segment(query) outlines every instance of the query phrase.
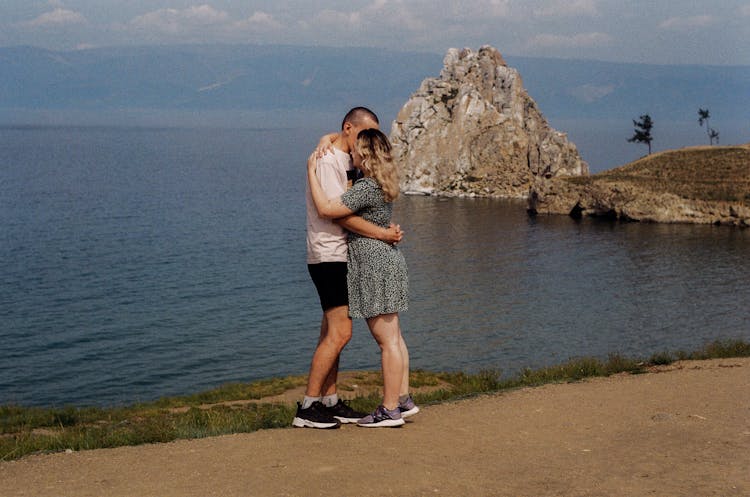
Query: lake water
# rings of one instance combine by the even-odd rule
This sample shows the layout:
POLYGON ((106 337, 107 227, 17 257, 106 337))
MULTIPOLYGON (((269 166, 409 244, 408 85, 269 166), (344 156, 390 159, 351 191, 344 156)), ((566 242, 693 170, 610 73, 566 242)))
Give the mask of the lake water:
MULTIPOLYGON (((199 391, 226 383, 306 372, 318 332, 320 309, 304 261, 304 159, 322 130, 302 130, 3 127, 0 138, 0 404, 47 405, 116 405, 199 391)), ((402 321, 414 369, 475 371, 498 368, 510 375, 525 367, 551 365, 576 356, 605 357, 612 352, 645 357, 655 352, 694 349, 717 337, 750 340, 750 264, 750 231, 724 227, 614 223, 561 217, 528 217, 523 203, 502 200, 401 197, 394 215, 407 233, 402 247, 410 269, 411 306, 402 321)), ((342 356, 343 369, 378 369, 378 350, 362 322, 356 322, 354 338, 342 356)))

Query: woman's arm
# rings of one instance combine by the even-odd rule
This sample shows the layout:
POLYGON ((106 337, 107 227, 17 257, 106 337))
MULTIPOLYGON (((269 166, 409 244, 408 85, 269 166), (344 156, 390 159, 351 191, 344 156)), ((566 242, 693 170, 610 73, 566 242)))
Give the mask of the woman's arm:
POLYGON ((389 244, 395 244, 401 242, 403 235, 399 225, 391 224, 387 229, 370 222, 359 216, 351 215, 333 221, 349 231, 366 237, 376 239, 389 244))
POLYGON ((311 196, 320 217, 331 219, 343 217, 352 214, 354 212, 343 204, 340 197, 327 198, 321 186, 318 178, 316 174, 317 161, 316 152, 313 152, 308 159, 308 180, 310 187, 311 196))

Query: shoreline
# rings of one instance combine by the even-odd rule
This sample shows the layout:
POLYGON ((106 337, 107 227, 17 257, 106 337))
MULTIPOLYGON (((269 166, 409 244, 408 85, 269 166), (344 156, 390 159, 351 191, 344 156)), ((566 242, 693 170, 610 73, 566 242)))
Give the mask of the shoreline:
POLYGON ((343 495, 372 496, 395 495, 553 496, 712 495, 737 496, 750 494, 750 374, 750 357, 683 361, 651 367, 645 374, 623 374, 522 388, 428 406, 402 429, 366 430, 346 426, 338 430, 280 429, 139 446, 31 456, 0 464, 0 480, 7 495, 149 495, 172 496, 213 495, 343 495))
MULTIPOLYGON (((294 415, 296 402, 303 397, 307 376, 264 379, 250 384, 227 384, 215 389, 183 397, 167 397, 148 403, 109 408, 68 406, 59 408, 46 408, 0 405, 0 461, 19 459, 31 455, 152 444, 288 427, 294 415)), ((520 388, 575 382, 589 378, 629 374, 634 375, 656 371, 680 360, 702 360, 750 357, 750 344, 742 340, 712 341, 694 352, 657 353, 644 361, 612 353, 606 361, 591 357, 572 358, 566 362, 536 370, 524 369, 513 377, 505 378, 495 369, 474 374, 412 370, 410 374, 411 394, 420 406, 439 404, 489 394, 510 392, 520 388)), ((382 396, 382 375, 373 371, 345 371, 340 373, 338 385, 340 397, 349 400, 356 410, 370 412, 379 404, 382 396)))

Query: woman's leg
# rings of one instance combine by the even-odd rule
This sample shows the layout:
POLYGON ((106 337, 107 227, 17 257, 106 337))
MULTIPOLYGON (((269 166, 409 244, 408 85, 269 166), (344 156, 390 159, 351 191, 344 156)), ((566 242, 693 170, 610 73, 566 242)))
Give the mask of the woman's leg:
POLYGON ((401 333, 400 326, 399 328, 399 345, 401 352, 403 364, 403 372, 401 384, 399 391, 399 396, 403 396, 409 394, 409 355, 407 347, 401 333))
POLYGON ((398 408, 398 400, 404 373, 404 363, 401 345, 402 340, 400 333, 398 314, 393 313, 376 316, 367 320, 368 325, 373 336, 381 349, 381 360, 384 383, 384 397, 383 404, 387 409, 392 410, 398 408))

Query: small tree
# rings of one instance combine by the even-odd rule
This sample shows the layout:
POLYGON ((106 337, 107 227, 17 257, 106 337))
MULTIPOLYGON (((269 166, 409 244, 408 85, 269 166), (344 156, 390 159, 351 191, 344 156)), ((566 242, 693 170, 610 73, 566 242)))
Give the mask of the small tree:
POLYGON ((650 156, 651 150, 651 143, 653 139, 651 135, 651 130, 653 126, 652 118, 647 114, 640 116, 640 121, 632 120, 635 127, 634 136, 627 141, 630 142, 635 142, 646 143, 648 146, 648 153, 650 156))
POLYGON ((708 109, 703 109, 699 108, 698 112, 699 116, 698 124, 702 127, 704 123, 705 123, 710 145, 712 145, 715 138, 717 145, 719 142, 719 132, 709 126, 709 122, 710 114, 708 109))

